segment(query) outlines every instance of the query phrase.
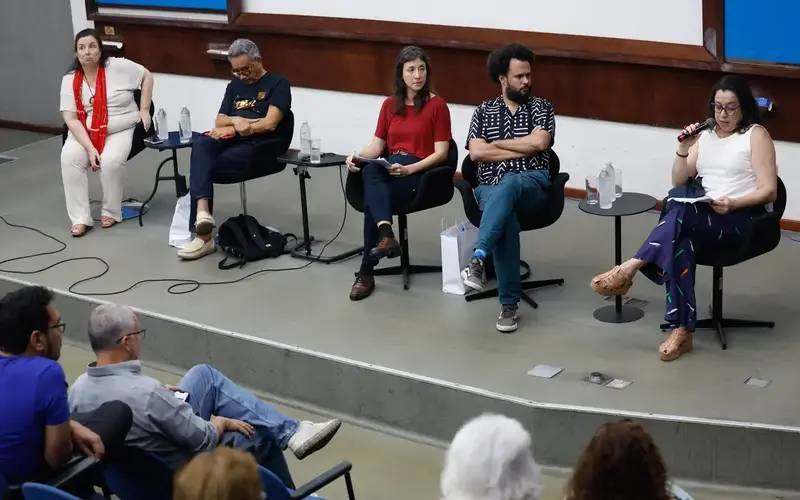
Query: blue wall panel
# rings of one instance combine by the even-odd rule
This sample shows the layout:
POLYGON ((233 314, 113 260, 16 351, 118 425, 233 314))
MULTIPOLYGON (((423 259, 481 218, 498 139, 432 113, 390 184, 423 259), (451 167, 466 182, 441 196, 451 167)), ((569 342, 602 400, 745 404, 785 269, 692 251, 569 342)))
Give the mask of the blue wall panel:
POLYGON ((202 9, 226 11, 227 5, 227 0, 97 0, 97 6, 127 6, 146 7, 169 8, 202 9))
POLYGON ((800 0, 725 0, 725 49, 726 59, 775 63, 800 64, 800 38, 797 33, 800 22, 800 0))

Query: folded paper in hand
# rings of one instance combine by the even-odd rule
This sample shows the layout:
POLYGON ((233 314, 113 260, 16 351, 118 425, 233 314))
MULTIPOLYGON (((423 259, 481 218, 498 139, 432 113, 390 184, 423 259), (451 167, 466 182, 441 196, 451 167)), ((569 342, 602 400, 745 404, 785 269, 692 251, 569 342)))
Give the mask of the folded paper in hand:
POLYGON ((354 156, 354 161, 356 164, 363 163, 370 161, 376 162, 385 167, 385 168, 389 168, 393 165, 389 161, 382 157, 371 159, 358 156, 354 156))
POLYGON ((701 197, 694 198, 680 197, 672 197, 668 198, 668 201, 673 201, 681 203, 687 203, 691 204, 698 203, 710 203, 714 201, 711 197, 706 195, 701 197))

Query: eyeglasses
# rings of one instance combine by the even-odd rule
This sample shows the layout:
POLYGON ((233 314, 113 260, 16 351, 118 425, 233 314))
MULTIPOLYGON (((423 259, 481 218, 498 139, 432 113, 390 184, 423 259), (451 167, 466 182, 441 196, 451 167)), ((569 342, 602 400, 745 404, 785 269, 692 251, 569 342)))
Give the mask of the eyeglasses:
POLYGON ((115 343, 119 344, 120 343, 121 343, 123 339, 129 336, 136 335, 141 335, 141 339, 145 339, 146 329, 141 329, 141 330, 133 332, 128 333, 118 338, 115 343))
POLYGON ((66 323, 62 322, 60 322, 56 324, 51 326, 48 326, 46 330, 56 329, 60 329, 60 333, 63 334, 65 331, 66 327, 66 323))
POLYGON ((716 112, 720 114, 723 110, 729 115, 733 113, 739 109, 741 105, 732 103, 725 105, 717 102, 713 102, 712 104, 716 112))
POLYGON ((241 68, 235 68, 231 70, 231 74, 236 77, 239 78, 251 75, 252 73, 252 63, 248 63, 248 65, 241 68))

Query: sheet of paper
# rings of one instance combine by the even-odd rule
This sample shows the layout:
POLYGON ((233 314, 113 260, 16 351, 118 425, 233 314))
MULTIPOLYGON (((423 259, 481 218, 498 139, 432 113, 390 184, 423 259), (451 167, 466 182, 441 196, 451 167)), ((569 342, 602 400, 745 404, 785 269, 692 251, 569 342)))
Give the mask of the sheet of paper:
POLYGON ((527 372, 530 375, 538 377, 547 378, 551 378, 562 372, 564 369, 561 367, 553 366, 551 365, 541 364, 539 365, 535 365, 531 370, 527 372))
POLYGON ((365 158, 358 156, 354 156, 355 163, 363 163, 368 161, 372 161, 377 162, 386 168, 393 166, 389 161, 384 158, 380 157, 375 159, 371 159, 365 158))
POLYGON ((668 201, 673 201, 683 203, 687 203, 691 204, 698 203, 709 203, 713 201, 712 197, 707 196, 703 196, 698 198, 688 198, 674 197, 668 198, 668 201))
POLYGON ((615 378, 606 384, 606 388, 607 387, 620 390, 624 389, 631 384, 631 382, 626 380, 620 379, 615 378))
POLYGON ((759 388, 764 388, 770 384, 771 380, 762 379, 755 377, 749 377, 745 380, 745 384, 748 385, 759 388))

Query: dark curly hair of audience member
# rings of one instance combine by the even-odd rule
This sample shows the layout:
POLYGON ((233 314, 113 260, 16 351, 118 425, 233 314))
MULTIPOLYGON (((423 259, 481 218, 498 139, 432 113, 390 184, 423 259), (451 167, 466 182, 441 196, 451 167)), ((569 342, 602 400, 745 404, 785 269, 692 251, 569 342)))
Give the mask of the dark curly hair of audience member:
POLYGON ((9 354, 16 355, 23 353, 27 347, 33 331, 47 332, 50 317, 47 307, 53 300, 53 293, 45 287, 37 286, 28 286, 5 295, 0 301, 0 349, 9 354))
POLYGON ((575 465, 573 475, 567 486, 566 500, 669 500, 667 481, 667 471, 659 451, 651 437, 638 423, 626 419, 620 421, 603 424, 597 431, 575 465))
POLYGON ((523 45, 517 43, 513 43, 494 50, 487 59, 487 70, 491 79, 495 83, 499 83, 500 76, 506 75, 509 69, 511 59, 516 59, 521 61, 525 61, 533 65, 535 56, 531 50, 523 45))

